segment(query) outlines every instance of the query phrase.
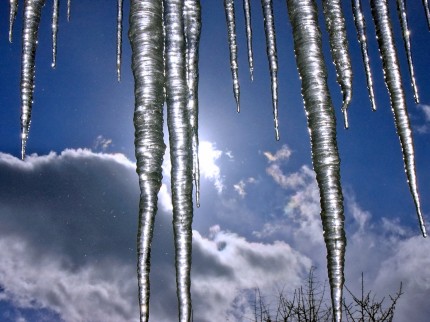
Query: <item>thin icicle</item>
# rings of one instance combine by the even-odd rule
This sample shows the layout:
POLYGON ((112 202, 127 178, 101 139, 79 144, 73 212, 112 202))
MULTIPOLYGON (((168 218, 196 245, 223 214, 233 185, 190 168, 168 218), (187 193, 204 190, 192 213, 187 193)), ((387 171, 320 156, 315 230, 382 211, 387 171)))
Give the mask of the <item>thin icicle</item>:
POLYGON ((21 91, 21 158, 24 159, 25 155, 25 150, 29 132, 31 120, 31 116, 34 90, 35 66, 35 59, 37 43, 37 39, 40 20, 41 10, 46 0, 25 0, 24 5, 24 15, 22 41, 23 41, 22 58, 21 81, 20 85, 21 91))
POLYGON ((412 58, 410 39, 410 35, 408 23, 406 7, 405 0, 397 0, 397 7, 402 30, 404 45, 407 56, 409 70, 411 81, 411 83, 414 93, 415 104, 419 104, 419 97, 418 90, 416 82, 414 68, 412 58))
POLYGON ((198 84, 199 72, 198 67, 199 47, 201 28, 201 11, 200 0, 185 0, 184 5, 184 26, 186 45, 186 58, 187 74, 188 96, 188 105, 187 107, 191 129, 191 134, 193 158, 193 176, 196 192, 196 206, 200 207, 200 181, 199 158, 198 148, 199 144, 198 131, 198 84))
POLYGON ((135 152, 137 163, 137 171, 139 178, 140 192, 139 217, 137 243, 138 253, 138 276, 140 315, 140 321, 148 321, 149 313, 150 279, 149 280, 151 247, 155 217, 157 210, 157 195, 161 186, 162 176, 162 164, 164 152, 166 147, 163 140, 163 119, 164 87, 165 79, 164 75, 163 36, 163 7, 161 1, 145 0, 131 0, 130 6, 130 23, 129 36, 132 52, 132 68, 135 84, 134 88, 135 98, 134 124, 135 128, 135 152))
POLYGON ((10 6, 9 25, 9 42, 12 42, 13 34, 13 27, 17 12, 18 6, 18 0, 10 0, 10 6))
POLYGON ((368 92, 371 103, 372 109, 374 111, 376 111, 376 104, 374 92, 372 74, 370 66, 370 61, 368 53, 367 41, 366 30, 366 26, 365 21, 361 7, 361 0, 352 0, 353 14, 359 42, 361 46, 361 52, 366 74, 368 92))
POLYGON ((347 110, 352 97, 352 70, 347 38, 345 21, 340 0, 323 0, 323 9, 327 28, 329 33, 331 53, 336 67, 337 75, 337 80, 341 87, 343 98, 342 110, 344 117, 344 124, 345 128, 349 128, 347 110))
POLYGON ((390 96, 391 106, 394 116, 395 124, 400 141, 403 155, 405 169, 409 186, 415 205, 422 234, 426 238, 426 231, 423 217, 421 211, 415 168, 415 155, 411 128, 405 100, 404 92, 401 80, 401 74, 390 21, 388 5, 386 0, 371 0, 371 5, 373 17, 375 25, 378 43, 383 65, 385 82, 390 96))
POLYGON ((52 25, 52 62, 51 67, 54 68, 56 67, 56 63, 57 45, 58 22, 59 4, 59 0, 53 0, 53 4, 52 25))
POLYGON ((426 18, 427 19, 428 27, 428 28, 430 32, 430 8, 428 0, 423 0, 422 2, 424 7, 426 18))
POLYGON ((240 89, 238 73, 238 60, 236 36, 235 13, 234 4, 234 0, 224 0, 224 4, 227 24, 228 34, 228 39, 230 54, 230 63, 233 81, 233 91, 237 106, 237 112, 240 112, 240 89))
POLYGON ((267 54, 269 62, 269 68, 271 77, 272 99, 274 120, 275 136, 276 140, 279 140, 278 108, 278 80, 277 76, 278 66, 277 56, 276 35, 275 31, 274 22, 273 7, 272 0, 261 0, 264 18, 264 22, 266 38, 267 54))
POLYGON ((121 59, 122 53, 122 27, 123 7, 123 0, 118 0, 117 9, 117 48, 116 57, 117 77, 119 83, 121 79, 121 63, 122 57, 121 59))
POLYGON ((248 61, 250 73, 251 81, 253 81, 253 73, 254 69, 253 56, 252 37, 251 12, 250 0, 243 0, 243 6, 245 19, 246 31, 247 44, 248 56, 248 61))
POLYGON ((313 166, 315 171, 320 193, 321 207, 321 216, 327 252, 327 262, 333 310, 333 320, 337 322, 341 321, 342 311, 342 292, 344 281, 344 260, 346 241, 344 229, 343 198, 340 180, 340 165, 336 137, 336 122, 327 82, 327 74, 323 56, 320 31, 318 27, 318 15, 315 0, 287 0, 289 15, 293 30, 294 45, 297 65, 302 82, 302 92, 311 140, 313 166))
POLYGON ((71 0, 67 0, 67 20, 69 23, 71 16, 71 0))
POLYGON ((191 279, 190 275, 191 271, 192 224, 193 216, 192 189, 193 185, 192 174, 192 153, 190 133, 190 124, 187 109, 188 98, 186 66, 186 53, 183 18, 184 0, 164 0, 164 16, 166 60, 166 86, 167 120, 169 135, 171 162, 172 166, 171 173, 171 183, 173 210, 173 223, 174 229, 176 278, 179 309, 179 322, 190 322, 191 316, 191 279))

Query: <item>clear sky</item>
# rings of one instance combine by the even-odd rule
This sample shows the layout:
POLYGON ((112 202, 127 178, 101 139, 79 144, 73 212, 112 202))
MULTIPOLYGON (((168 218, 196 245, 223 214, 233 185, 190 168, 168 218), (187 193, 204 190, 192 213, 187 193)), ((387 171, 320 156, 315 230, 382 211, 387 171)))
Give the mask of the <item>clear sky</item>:
MULTIPOLYGON (((135 170, 133 116, 134 105, 130 47, 127 39, 129 2, 124 0, 124 28, 122 82, 116 80, 116 1, 72 1, 71 22, 66 22, 66 1, 60 1, 57 68, 51 69, 51 2, 43 10, 36 64, 36 87, 26 162, 20 161, 20 102, 19 95, 22 5, 20 0, 12 45, 8 41, 8 1, 0 5, 0 321, 134 321, 138 320, 136 265, 136 238, 139 188, 135 170)), ((325 248, 319 214, 319 198, 310 158, 310 146, 285 1, 274 0, 279 66, 279 91, 280 141, 274 139, 270 83, 260 0, 252 0, 255 69, 252 83, 248 73, 242 1, 236 1, 241 99, 241 113, 237 114, 233 95, 223 1, 202 0, 203 27, 200 48, 200 95, 201 207, 194 212, 192 287, 194 321, 245 321, 250 315, 248 300, 256 286, 271 300, 279 289, 293 290, 302 284, 312 265, 321 281, 326 280, 325 248)), ((349 1, 343 1, 354 73, 353 99, 349 111, 350 130, 344 130, 340 111, 341 96, 330 54, 324 24, 320 16, 332 98, 338 120, 338 135, 348 243, 346 258, 346 285, 353 290, 359 290, 361 272, 364 272, 365 285, 381 297, 394 293, 402 280, 405 292, 397 306, 396 321, 426 321, 430 313, 428 301, 430 294, 430 245, 421 236, 403 168, 402 156, 384 83, 368 1, 363 1, 368 30, 369 48, 378 111, 372 112, 367 93, 364 70, 349 1)), ((390 2, 409 113, 414 133, 418 181, 424 215, 428 218, 430 207, 430 72, 430 38, 421 1, 408 1, 408 7, 414 64, 422 105, 414 104, 394 0, 390 2)), ((151 321, 175 321, 177 312, 170 192, 169 157, 167 153, 152 251, 151 321)))

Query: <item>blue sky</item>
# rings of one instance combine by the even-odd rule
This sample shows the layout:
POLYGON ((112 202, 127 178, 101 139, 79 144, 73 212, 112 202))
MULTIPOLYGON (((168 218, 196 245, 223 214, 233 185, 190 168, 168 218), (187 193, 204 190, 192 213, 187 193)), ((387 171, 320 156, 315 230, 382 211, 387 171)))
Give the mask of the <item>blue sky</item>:
MULTIPOLYGON (((4 1, 0 6, 0 267, 0 316, 2 321, 136 321, 138 313, 135 246, 139 195, 133 144, 133 85, 128 38, 128 1, 125 1, 122 82, 116 81, 116 1, 72 1, 72 20, 66 23, 66 1, 61 1, 57 69, 51 70, 51 0, 43 10, 36 63, 36 88, 26 162, 20 161, 20 108, 19 93, 22 3, 16 21, 12 44, 7 43, 8 5, 4 1)), ((313 265, 320 280, 326 280, 325 253, 319 216, 319 197, 311 164, 309 139, 292 45, 291 30, 284 1, 274 0, 279 63, 279 90, 280 142, 274 140, 270 85, 260 1, 252 1, 255 63, 254 82, 250 81, 247 64, 244 20, 240 0, 236 5, 241 93, 241 113, 237 115, 232 88, 223 1, 202 1, 203 27, 200 48, 200 129, 202 176, 201 207, 194 213, 192 292, 195 321, 244 321, 251 315, 246 305, 249 293, 257 286, 270 298, 282 287, 292 290, 300 285, 313 265)), ((401 280, 405 291, 397 308, 397 321, 425 321, 430 312, 426 299, 430 294, 430 245, 421 236, 403 168, 401 153, 385 86, 368 3, 363 3, 368 29, 369 46, 378 110, 373 113, 368 99, 363 66, 349 2, 345 2, 344 7, 353 62, 354 84, 353 100, 349 112, 350 130, 344 130, 340 111, 341 97, 323 23, 322 29, 331 93, 338 120, 338 135, 347 232, 346 283, 350 289, 359 290, 361 272, 365 272, 365 284, 381 297, 395 292, 401 280)), ((409 112, 414 133, 418 181, 424 215, 428 218, 430 207, 430 73, 429 66, 430 38, 421 2, 408 2, 413 55, 422 105, 414 105, 394 1, 391 8, 409 112)), ((169 157, 167 153, 152 252, 151 321, 173 321, 177 313, 170 193, 169 157)))

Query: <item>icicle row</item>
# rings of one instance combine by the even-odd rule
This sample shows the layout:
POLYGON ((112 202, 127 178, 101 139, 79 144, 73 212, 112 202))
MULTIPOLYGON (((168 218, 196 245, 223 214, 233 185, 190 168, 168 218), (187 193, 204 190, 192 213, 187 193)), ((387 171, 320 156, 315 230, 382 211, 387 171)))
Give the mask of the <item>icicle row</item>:
POLYGON ((69 23, 71 16, 71 0, 67 0, 67 20, 69 23))
POLYGON ((161 1, 143 0, 131 0, 129 37, 132 51, 132 67, 135 83, 135 110, 134 115, 135 137, 135 150, 140 189, 139 219, 137 240, 138 258, 138 268, 137 266, 139 291, 140 321, 148 321, 149 313, 150 281, 149 277, 150 267, 151 243, 153 234, 154 221, 157 210, 158 193, 161 186, 162 176, 162 166, 163 156, 166 148, 163 139, 163 112, 165 76, 164 78, 163 7, 161 1))
POLYGON ((238 72, 237 44, 236 39, 235 11, 234 6, 234 0, 224 0, 224 4, 227 24, 228 34, 228 39, 230 54, 230 63, 233 81, 233 91, 237 106, 237 112, 240 112, 240 90, 238 72))
POLYGON ((372 111, 376 111, 376 104, 374 92, 372 74, 370 66, 370 61, 368 53, 367 41, 366 30, 366 26, 365 21, 361 7, 361 0, 352 0, 353 14, 359 42, 361 46, 362 57, 365 69, 369 98, 371 102, 372 111))
POLYGON ((253 73, 254 69, 253 56, 252 35, 251 18, 251 11, 250 0, 243 0, 243 6, 245 19, 246 31, 247 44, 248 56, 248 61, 251 80, 252 82, 253 80, 253 73))
POLYGON ((179 321, 189 322, 191 317, 191 295, 190 291, 191 283, 190 277, 191 267, 192 225, 193 214, 192 191, 192 154, 190 132, 190 124, 187 111, 187 100, 188 92, 187 88, 185 46, 183 16, 184 0, 164 0, 164 9, 166 61, 166 85, 167 121, 169 132, 170 151, 172 167, 171 174, 171 183, 173 210, 173 219, 175 246, 175 257, 177 292, 179 305, 179 321))
POLYGON ((422 0, 422 1, 424 8, 427 21, 429 30, 430 32, 430 8, 428 0, 422 0))
POLYGON ((321 196, 321 215, 325 241, 327 249, 327 262, 333 310, 334 321, 341 321, 342 309, 342 291, 344 280, 344 260, 346 241, 344 229, 343 198, 340 180, 340 165, 336 137, 336 122, 327 82, 327 74, 322 51, 321 36, 318 26, 318 15, 315 0, 287 0, 289 15, 293 30, 294 44, 297 66, 302 82, 302 94, 304 101, 311 141, 313 164, 321 196))
POLYGON ((341 87, 343 95, 343 103, 342 110, 344 117, 344 124, 345 128, 349 128, 347 110, 352 97, 352 70, 347 38, 345 21, 340 0, 323 0, 323 9, 327 28, 329 33, 331 53, 336 67, 337 76, 337 80, 341 87))
POLYGON ((31 115, 34 91, 35 65, 35 59, 37 43, 37 38, 40 21, 41 10, 46 0, 25 0, 24 5, 24 14, 23 33, 22 37, 23 41, 22 58, 21 83, 20 82, 21 92, 21 143, 21 158, 24 159, 25 155, 25 150, 29 132, 31 120, 31 115))
POLYGON ((184 28, 186 44, 186 58, 187 74, 188 96, 188 106, 187 106, 189 121, 191 129, 191 135, 193 159, 193 177, 196 190, 196 206, 200 207, 200 181, 199 158, 198 148, 199 144, 198 131, 198 82, 199 72, 198 68, 199 50, 199 45, 201 29, 201 11, 200 0, 185 0, 184 5, 184 28))
POLYGON ((18 6, 18 0, 10 0, 10 5, 9 24, 9 42, 12 42, 13 32, 13 27, 17 12, 18 6))
POLYGON ((51 67, 54 68, 56 67, 57 44, 58 23, 59 5, 59 0, 53 0, 53 4, 52 25, 52 62, 51 67))
POLYGON ((272 0, 261 0, 262 4, 264 19, 265 30, 266 38, 267 54, 269 62, 269 68, 271 76, 272 99, 274 120, 275 136, 276 140, 279 140, 278 108, 278 82, 277 75, 278 67, 277 56, 276 35, 275 31, 274 22, 273 7, 272 0))
POLYGON ((410 76, 411 80, 411 83, 414 93, 415 104, 419 104, 419 97, 418 90, 416 82, 414 69, 413 64, 411 51, 410 36, 406 9, 405 0, 397 0, 397 7, 402 30, 404 45, 407 57, 410 76))
POLYGON ((122 53, 122 27, 123 7, 123 0, 118 0, 117 7, 117 46, 116 57, 117 77, 119 83, 121 79, 121 63, 122 57, 121 59, 122 53))
POLYGON ((383 65, 385 82, 390 95, 391 105, 394 116, 395 124, 400 141, 403 155, 405 169, 410 189, 415 205, 420 226, 423 236, 426 237, 426 231, 423 217, 421 211, 420 202, 415 171, 415 156, 413 142, 412 133, 405 100, 404 91, 402 86, 400 70, 389 16, 389 12, 388 5, 386 0, 371 0, 371 7, 377 35, 378 43, 383 65))

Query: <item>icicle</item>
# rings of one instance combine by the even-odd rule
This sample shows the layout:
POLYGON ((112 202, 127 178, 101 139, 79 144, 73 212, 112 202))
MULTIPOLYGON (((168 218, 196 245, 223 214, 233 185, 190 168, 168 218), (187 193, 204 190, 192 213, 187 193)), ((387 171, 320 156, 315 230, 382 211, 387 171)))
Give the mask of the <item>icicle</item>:
POLYGON ((224 4, 226 16, 228 32, 228 38, 230 54, 230 62, 233 81, 233 86, 234 96, 236 101, 237 107, 237 112, 240 112, 240 90, 238 72, 237 50, 236 35, 235 17, 234 4, 234 0, 224 0, 224 4))
POLYGON ((116 57, 117 73, 117 77, 119 83, 121 79, 121 66, 122 46, 122 26, 123 6, 123 0, 118 0, 117 9, 117 53, 116 57))
POLYGON ((426 231, 423 217, 421 211, 420 202, 415 171, 415 160, 412 134, 401 79, 400 71, 389 15, 389 10, 386 0, 371 0, 371 5, 373 17, 375 24, 379 48, 383 64, 385 82, 389 93, 397 131, 400 140, 403 156, 405 169, 410 189, 415 205, 421 230, 424 237, 426 237, 426 231))
POLYGON ((58 15, 59 7, 58 9, 59 0, 53 0, 53 5, 52 26, 52 65, 51 63, 52 68, 56 68, 56 61, 57 43, 58 23, 58 15))
POLYGON ((135 137, 135 151, 137 162, 137 172, 139 177, 140 195, 138 235, 137 239, 138 245, 138 276, 140 315, 140 321, 149 321, 149 306, 150 284, 149 278, 151 245, 155 215, 157 211, 157 195, 161 186, 162 176, 162 164, 165 147, 163 139, 163 120, 164 86, 165 80, 164 76, 163 37, 163 9, 161 1, 145 0, 131 0, 130 6, 130 23, 129 36, 132 52, 132 67, 135 83, 135 110, 134 115, 135 137))
POLYGON ((252 37, 251 16, 251 11, 250 0, 243 0, 243 6, 245 19, 246 29, 247 46, 248 54, 248 60, 250 73, 251 81, 253 81, 253 72, 254 68, 253 61, 253 56, 252 37))
POLYGON ((366 74, 367 82, 367 86, 373 112, 376 111, 376 105, 374 93, 373 82, 371 70, 370 65, 370 60, 368 55, 366 29, 365 20, 362 12, 361 5, 361 0, 352 0, 353 14, 359 42, 361 46, 361 52, 366 74))
POLYGON ((409 71, 411 79, 411 83, 414 93, 414 97, 416 104, 419 104, 419 98, 418 89, 416 83, 415 74, 412 59, 410 39, 410 34, 408 24, 405 0, 397 0, 397 7, 403 35, 404 45, 407 56, 409 71))
POLYGON ((430 8, 428 0, 422 0, 424 8, 427 21, 429 30, 430 32, 430 8))
POLYGON ((22 37, 23 41, 22 58, 21 83, 20 82, 21 92, 21 103, 22 107, 21 116, 21 140, 22 144, 21 151, 21 156, 23 160, 25 156, 25 150, 30 127, 32 106, 33 102, 34 87, 35 69, 35 59, 37 43, 37 36, 39 27, 41 11, 42 7, 44 6, 45 0, 25 0, 24 5, 24 12, 23 33, 22 37))
POLYGON ((9 25, 9 42, 12 42, 13 31, 13 27, 17 12, 18 4, 18 0, 10 0, 10 6, 9 25))
POLYGON ((274 120, 275 134, 276 140, 279 140, 278 112, 278 87, 277 72, 278 68, 277 55, 277 50, 275 33, 274 20, 272 0, 262 0, 262 6, 264 18, 265 29, 267 50, 267 54, 269 62, 269 67, 271 76, 272 98, 274 120))
POLYGON ((187 74, 188 96, 188 107, 187 107, 191 129, 191 134, 193 158, 193 177, 196 190, 196 206, 200 207, 200 179, 199 160, 198 147, 199 143, 198 134, 198 81, 199 73, 198 68, 199 46, 201 27, 201 11, 200 0, 185 0, 184 7, 184 25, 186 45, 186 58, 187 74))
POLYGON ((68 23, 70 21, 71 13, 71 0, 67 0, 67 19, 68 23))
POLYGON ((342 291, 344 280, 344 258, 346 243, 344 228, 343 198, 340 180, 340 165, 336 137, 336 122, 327 82, 327 74, 322 51, 321 34, 318 25, 318 15, 315 0, 287 0, 289 15, 293 30, 294 44, 297 66, 302 82, 302 94, 304 101, 311 141, 313 164, 321 196, 321 215, 325 241, 327 249, 327 262, 333 310, 334 321, 341 321, 342 309, 342 291))
POLYGON ((329 34, 331 51, 336 68, 337 74, 337 80, 341 87, 343 95, 343 103, 342 110, 344 117, 344 125, 346 129, 350 125, 348 124, 347 109, 350 103, 352 96, 352 74, 351 61, 349 53, 345 21, 340 0, 323 0, 323 8, 326 24, 329 34))
POLYGON ((164 0, 164 16, 166 60, 166 85, 167 117, 172 168, 171 173, 171 183, 173 210, 173 219, 175 246, 175 258, 177 291, 179 306, 179 321, 189 322, 191 315, 191 295, 190 291, 191 283, 190 278, 191 264, 192 228, 193 211, 192 194, 192 153, 190 133, 190 124, 187 109, 187 100, 186 49, 185 45, 183 17, 184 0, 164 0))

